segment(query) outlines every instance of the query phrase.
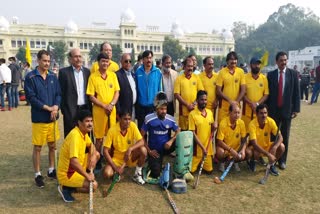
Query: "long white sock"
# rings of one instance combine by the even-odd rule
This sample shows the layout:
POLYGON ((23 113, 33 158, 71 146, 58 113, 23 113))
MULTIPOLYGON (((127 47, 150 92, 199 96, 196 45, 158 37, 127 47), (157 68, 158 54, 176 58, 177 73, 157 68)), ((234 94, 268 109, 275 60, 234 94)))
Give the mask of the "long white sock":
POLYGON ((54 167, 49 167, 48 170, 49 173, 52 173, 54 169, 54 167))
POLYGON ((39 176, 40 175, 41 177, 41 172, 40 171, 35 173, 35 177, 39 176))
POLYGON ((142 174, 142 172, 141 174, 142 170, 142 167, 136 166, 135 174, 143 175, 142 174))

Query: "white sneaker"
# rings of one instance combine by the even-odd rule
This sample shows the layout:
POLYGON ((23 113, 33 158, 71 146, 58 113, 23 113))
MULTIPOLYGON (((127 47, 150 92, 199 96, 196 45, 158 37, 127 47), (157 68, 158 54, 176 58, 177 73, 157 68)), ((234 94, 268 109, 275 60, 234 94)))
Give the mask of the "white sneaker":
POLYGON ((138 184, 142 185, 145 184, 145 180, 144 182, 143 178, 141 174, 135 174, 132 178, 132 180, 138 184))
POLYGON ((222 172, 226 171, 225 170, 225 164, 224 163, 220 163, 219 166, 219 170, 222 172))
POLYGON ((240 172, 241 170, 238 163, 234 163, 234 167, 236 171, 236 172, 240 172))

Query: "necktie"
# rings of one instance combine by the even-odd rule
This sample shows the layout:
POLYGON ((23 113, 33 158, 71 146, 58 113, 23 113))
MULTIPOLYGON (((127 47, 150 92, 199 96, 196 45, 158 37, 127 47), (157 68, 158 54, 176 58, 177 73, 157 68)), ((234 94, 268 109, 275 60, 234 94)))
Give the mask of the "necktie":
POLYGON ((278 107, 282 107, 283 103, 283 71, 280 71, 279 76, 280 74, 278 85, 278 96, 277 103, 278 107))

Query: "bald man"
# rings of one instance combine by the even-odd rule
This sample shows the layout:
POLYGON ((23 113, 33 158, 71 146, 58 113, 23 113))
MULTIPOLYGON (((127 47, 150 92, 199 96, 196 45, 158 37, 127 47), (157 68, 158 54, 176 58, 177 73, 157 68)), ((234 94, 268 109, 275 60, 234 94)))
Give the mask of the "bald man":
POLYGON ((135 119, 135 111, 134 104, 136 103, 137 93, 136 89, 136 85, 132 71, 131 66, 131 55, 127 53, 126 53, 122 55, 121 60, 121 69, 116 72, 120 88, 121 88, 118 101, 116 107, 117 112, 120 112, 125 110, 131 114, 131 120, 134 121, 135 119))
MULTIPOLYGON (((108 70, 106 71, 111 71, 115 72, 119 70, 119 65, 115 62, 111 60, 112 58, 112 46, 107 42, 105 42, 100 45, 100 52, 103 53, 107 54, 109 58, 109 63, 108 70)), ((97 61, 95 62, 94 62, 91 68, 91 73, 98 72, 99 72, 99 66, 97 61)))
POLYGON ((79 48, 75 48, 70 50, 68 54, 68 59, 71 66, 60 69, 59 74, 59 81, 62 93, 61 110, 62 110, 64 126, 64 137, 66 137, 71 130, 77 125, 77 121, 76 117, 79 110, 91 110, 92 107, 86 92, 90 72, 89 68, 83 67, 83 61, 81 53, 79 48))

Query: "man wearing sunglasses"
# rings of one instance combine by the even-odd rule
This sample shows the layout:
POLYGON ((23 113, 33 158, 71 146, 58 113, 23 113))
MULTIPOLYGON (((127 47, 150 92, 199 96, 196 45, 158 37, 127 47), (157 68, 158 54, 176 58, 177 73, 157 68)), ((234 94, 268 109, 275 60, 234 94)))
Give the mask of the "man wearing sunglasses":
POLYGON ((134 121, 135 119, 135 112, 134 105, 136 102, 137 94, 136 89, 136 85, 133 74, 131 71, 131 58, 130 54, 126 53, 122 55, 121 60, 121 69, 116 72, 120 88, 121 88, 118 101, 116 107, 117 112, 120 112, 126 110, 126 112, 130 112, 131 114, 131 120, 134 121))

